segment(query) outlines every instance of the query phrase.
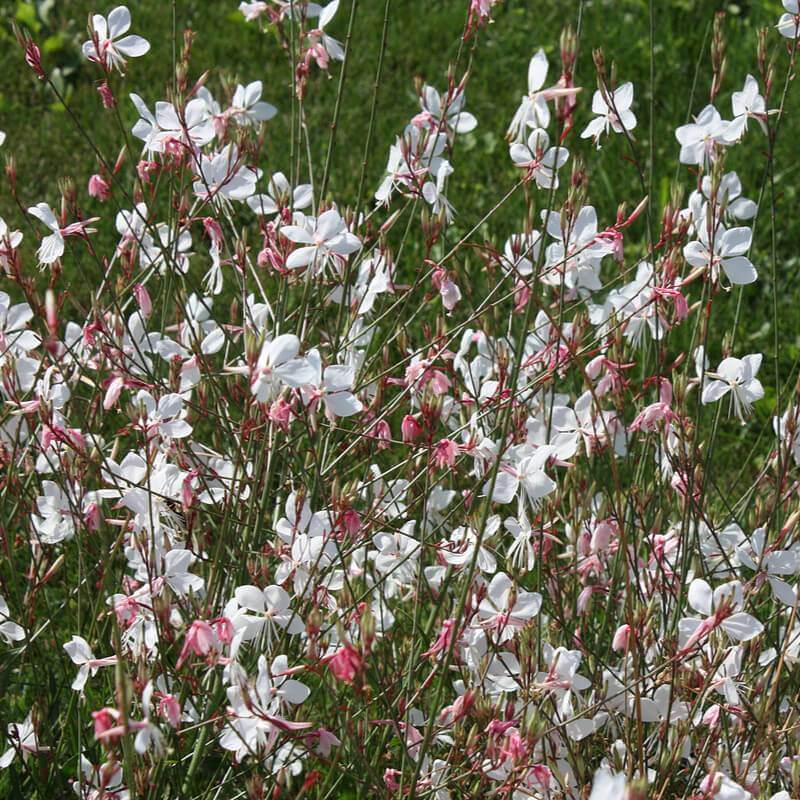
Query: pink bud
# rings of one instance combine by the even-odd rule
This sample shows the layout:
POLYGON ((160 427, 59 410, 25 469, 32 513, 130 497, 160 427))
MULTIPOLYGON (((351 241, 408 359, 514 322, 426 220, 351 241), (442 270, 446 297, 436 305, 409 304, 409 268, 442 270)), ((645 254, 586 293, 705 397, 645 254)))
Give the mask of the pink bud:
POLYGON ((401 431, 403 442, 408 443, 414 442, 416 440, 422 435, 423 431, 422 427, 412 415, 406 415, 401 424, 401 431))
POLYGON ((26 43, 25 50, 25 60, 28 65, 36 74, 40 80, 46 80, 46 75, 41 64, 41 55, 40 50, 36 44, 31 40, 26 43))
POLYGON ((148 183, 150 180, 150 174, 158 169, 158 163, 152 161, 142 160, 138 162, 136 169, 140 180, 144 183, 148 183))
POLYGON ((615 632, 612 642, 612 649, 616 652, 623 652, 628 650, 631 628, 629 624, 622 624, 615 632))
POLYGON ((361 518, 359 514, 355 509, 349 508, 344 512, 343 519, 345 529, 350 536, 353 536, 359 532, 361 528, 361 518))
POLYGON ((456 458, 460 450, 458 444, 448 439, 442 439, 434 445, 432 459, 434 466, 441 468, 446 467, 452 467, 455 463, 456 458))
POLYGON ((705 712, 702 718, 702 723, 713 729, 718 726, 721 713, 721 709, 718 704, 714 704, 705 712))
POLYGON ((147 318, 152 314, 152 302, 148 292, 145 286, 141 284, 136 284, 133 288, 133 293, 139 306, 141 312, 144 317, 147 318))
POLYGON ((100 174, 93 174, 90 178, 88 184, 88 192, 91 197, 104 201, 110 197, 110 188, 108 184, 100 174))
POLYGON ((166 720, 173 729, 179 728, 181 717, 181 710, 179 702, 175 696, 170 694, 163 697, 159 703, 158 710, 161 717, 166 720))
POLYGON ((118 713, 115 709, 107 708, 100 709, 102 710, 92 712, 92 716, 94 723, 94 727, 95 737, 98 738, 117 724, 118 713))
POLYGON ((104 410, 110 410, 117 402, 124 387, 125 383, 124 379, 120 375, 111 380, 106 390, 103 402, 103 406, 104 410))
POLYGON ((363 660, 359 652, 350 645, 346 644, 338 650, 328 663, 328 665, 336 679, 349 684, 353 683, 357 675, 363 668, 363 660))
POLYGON ((291 405, 283 398, 279 398, 271 404, 268 415, 271 422, 281 429, 288 432, 291 413, 291 405))
POLYGON ((378 449, 382 450, 387 448, 391 440, 391 430, 388 423, 384 420, 380 420, 372 427, 371 435, 378 440, 378 449))
POLYGON ((112 90, 107 81, 103 81, 98 85, 97 89, 101 97, 103 106, 108 109, 116 107, 116 100, 112 90))

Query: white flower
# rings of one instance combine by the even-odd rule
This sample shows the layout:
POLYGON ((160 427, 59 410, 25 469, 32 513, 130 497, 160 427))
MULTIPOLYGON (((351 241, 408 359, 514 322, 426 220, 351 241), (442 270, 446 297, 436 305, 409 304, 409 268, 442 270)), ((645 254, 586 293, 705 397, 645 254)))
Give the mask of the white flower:
POLYGON ((540 188, 548 189, 558 187, 557 171, 568 161, 569 153, 567 149, 561 146, 549 147, 550 139, 545 129, 535 128, 529 135, 526 144, 514 143, 510 145, 510 156, 515 165, 526 170, 529 177, 533 179, 540 188))
MULTIPOLYGON (((501 470, 497 476, 491 498, 493 502, 504 503, 510 503, 521 489, 533 507, 537 507, 542 499, 556 489, 558 485, 545 473, 545 467, 549 459, 556 454, 556 448, 551 445, 545 445, 536 449, 533 454, 522 458, 516 466, 509 464, 502 465, 501 470)), ((488 480, 483 489, 484 493, 488 493, 492 483, 488 480)))
POLYGON ((800 566, 797 552, 793 550, 765 549, 766 541, 766 532, 764 528, 757 528, 752 534, 749 541, 737 546, 736 553, 741 563, 755 572, 759 572, 766 575, 774 596, 781 602, 790 607, 794 606, 798 600, 795 589, 783 579, 785 576, 794 575, 800 566))
POLYGON ((300 389, 304 403, 308 406, 312 406, 320 399, 324 402, 328 415, 336 417, 346 417, 359 413, 363 407, 361 402, 352 391, 355 380, 355 366, 337 365, 332 365, 325 368, 323 373, 319 352, 315 349, 310 351, 307 356, 308 362, 315 371, 315 378, 300 389))
POLYGON ((15 641, 19 641, 25 638, 25 633, 23 628, 11 619, 9 608, 4 598, 0 595, 0 636, 9 644, 15 641))
POLYGON ((253 21, 257 19, 269 9, 267 3, 262 0, 255 0, 255 2, 240 2, 238 9, 247 21, 253 21))
POLYGON ((253 212, 262 216, 270 216, 275 214, 283 208, 289 208, 294 211, 304 209, 311 205, 313 199, 312 188, 310 184, 300 184, 293 191, 290 184, 283 172, 277 172, 269 179, 267 194, 258 194, 247 198, 247 203, 253 212))
POLYGON ((64 241, 58 220, 52 210, 47 203, 41 202, 34 206, 29 208, 28 213, 40 220, 52 233, 43 238, 37 252, 37 256, 41 265, 48 265, 53 263, 62 256, 65 248, 64 241))
POLYGON ((78 665, 79 670, 71 686, 74 691, 82 692, 89 677, 95 675, 101 667, 114 665, 116 661, 116 656, 100 659, 96 659, 87 641, 79 636, 73 635, 70 641, 62 645, 74 664, 78 665))
POLYGON ((137 394, 135 399, 137 404, 142 406, 146 414, 141 423, 144 430, 150 435, 157 435, 167 439, 185 438, 191 434, 193 428, 182 418, 184 401, 181 395, 175 393, 164 395, 157 402, 150 393, 141 389, 137 394))
POLYGON ((83 54, 89 59, 100 63, 108 67, 116 67, 121 73, 126 64, 125 57, 137 57, 145 55, 150 49, 150 43, 141 36, 135 35, 123 36, 131 26, 131 14, 125 6, 119 6, 112 10, 106 18, 99 14, 93 14, 91 24, 94 35, 93 39, 82 43, 83 54))
POLYGON ((626 82, 615 90, 608 93, 610 105, 607 101, 602 91, 598 90, 594 93, 592 104, 592 113, 599 115, 590 122, 581 134, 581 138, 593 138, 598 148, 601 135, 608 133, 610 129, 617 133, 634 129, 637 123, 635 115, 631 112, 630 107, 633 101, 634 88, 632 82, 626 82))
POLYGON ((52 481, 47 480, 42 482, 43 495, 39 496, 36 501, 38 514, 31 514, 31 520, 37 537, 43 544, 56 544, 62 541, 73 538, 75 534, 75 524, 73 516, 73 499, 61 489, 59 485, 52 481))
POLYGON ((518 629, 525 627, 539 612, 543 600, 539 593, 525 591, 517 588, 513 582, 505 573, 499 572, 494 575, 488 587, 486 596, 479 605, 478 614, 483 627, 496 630, 496 641, 502 642, 513 638, 518 629))
POLYGON ((258 638, 265 629, 269 635, 276 628, 284 629, 291 635, 296 635, 302 632, 305 626, 300 618, 290 609, 290 597, 282 587, 275 585, 269 586, 262 590, 252 585, 239 586, 235 591, 235 602, 238 608, 231 618, 235 629, 242 634, 245 641, 258 638))
POLYGON ((268 402, 276 395, 282 384, 295 388, 313 383, 316 371, 306 358, 299 358, 300 340, 293 334, 283 334, 272 340, 266 340, 262 346, 259 357, 251 375, 251 391, 260 403, 268 402))
POLYGON ((286 267, 290 269, 302 268, 310 265, 316 274, 320 273, 329 261, 333 261, 337 267, 352 253, 361 248, 361 242, 355 235, 348 231, 344 221, 336 209, 329 209, 316 218, 307 216, 303 225, 289 225, 281 228, 281 234, 290 241, 303 245, 292 252, 287 259, 286 267))
POLYGON ((717 227, 713 237, 713 249, 709 239, 708 227, 704 225, 699 226, 697 241, 689 242, 684 248, 684 257, 691 266, 710 269, 712 281, 718 282, 720 267, 732 285, 746 285, 754 282, 757 278, 757 272, 751 261, 745 255, 751 246, 752 230, 746 227, 737 227, 726 230, 720 223, 717 227))
POLYGON ((783 6, 786 12, 780 18, 776 27, 781 35, 787 38, 796 39, 800 28, 800 3, 796 0, 783 0, 783 6))
POLYGON ((703 619, 687 617, 679 621, 679 646, 682 650, 690 648, 699 642, 719 625, 734 641, 747 642, 759 635, 763 630, 763 625, 753 616, 740 610, 743 604, 743 593, 741 583, 735 580, 716 587, 713 591, 708 583, 702 579, 694 579, 689 586, 688 595, 688 603, 697 612, 702 615, 703 619), (722 608, 726 613, 719 613, 722 608))
POLYGON ((548 62, 544 50, 540 48, 529 62, 527 78, 528 94, 522 96, 520 104, 508 128, 508 135, 516 142, 524 142, 524 135, 527 128, 547 128, 550 121, 550 113, 545 96, 545 92, 541 91, 547 78, 548 62))
POLYGON ((742 91, 732 93, 732 109, 734 117, 729 126, 726 136, 728 141, 735 142, 741 139, 747 130, 747 126, 749 118, 755 118, 764 125, 763 121, 767 112, 764 98, 760 94, 758 83, 752 75, 748 74, 742 91))
POLYGON ((624 773, 614 773, 604 767, 596 771, 589 800, 623 800, 626 796, 626 782, 624 773))
POLYGON ((29 714, 23 723, 10 723, 7 728, 7 740, 10 746, 0 757, 0 769, 7 768, 13 761, 17 754, 21 753, 23 761, 27 761, 29 756, 50 749, 39 747, 37 737, 29 714))
POLYGON ((702 394, 702 402, 706 404, 716 402, 727 394, 731 394, 733 411, 743 423, 751 411, 753 403, 764 397, 764 388, 756 377, 762 361, 762 354, 750 354, 740 359, 732 357, 725 358, 719 365, 716 372, 709 372, 708 376, 713 379, 705 384, 702 394))
POLYGON ((277 109, 269 103, 261 100, 262 88, 262 81, 255 81, 245 85, 238 84, 232 99, 230 113, 244 124, 255 125, 273 118, 277 113, 277 109))
POLYGON ((721 119, 720 115, 713 105, 708 104, 692 122, 677 128, 675 133, 677 139, 681 146, 680 155, 680 162, 684 164, 705 166, 714 156, 715 144, 727 144, 727 134, 730 123, 721 119))
POLYGON ((463 110, 465 102, 465 94, 463 89, 457 89, 451 94, 445 96, 446 108, 444 107, 440 93, 432 86, 424 85, 420 99, 420 104, 423 112, 430 120, 438 125, 439 121, 443 121, 447 129, 457 134, 469 133, 477 127, 477 119, 470 113, 463 110))
POLYGON ((244 201, 255 193, 259 171, 240 164, 238 151, 235 145, 229 143, 221 151, 210 156, 202 154, 194 167, 196 175, 194 191, 197 196, 205 200, 213 200, 219 197, 229 200, 244 201))

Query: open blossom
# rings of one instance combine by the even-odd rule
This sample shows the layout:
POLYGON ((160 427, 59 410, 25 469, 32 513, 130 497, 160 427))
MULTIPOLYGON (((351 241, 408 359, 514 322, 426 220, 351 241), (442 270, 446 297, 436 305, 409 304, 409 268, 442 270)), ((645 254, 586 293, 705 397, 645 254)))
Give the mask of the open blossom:
POLYGON ((98 660, 94 655, 87 641, 79 636, 73 635, 72 639, 63 646, 72 661, 80 668, 71 686, 74 691, 82 692, 89 677, 95 675, 101 667, 112 666, 116 663, 116 655, 98 660))
POLYGON ((763 626, 755 617, 741 610, 743 603, 743 595, 741 583, 737 581, 722 584, 713 589, 705 580, 697 578, 691 582, 688 592, 688 600, 690 607, 702 616, 700 618, 688 617, 681 619, 679 625, 679 646, 683 652, 689 652, 696 644, 702 644, 707 636, 719 627, 732 639, 739 642, 747 642, 759 635, 763 630, 763 626))
POLYGON ((11 644, 16 641, 22 641, 25 637, 25 633, 23 628, 11 619, 9 608, 4 598, 0 595, 0 636, 5 640, 7 644, 11 644))
POLYGON ((354 367, 345 365, 329 365, 323 369, 318 351, 313 350, 308 353, 307 358, 315 373, 314 379, 307 382, 301 389, 301 394, 306 405, 312 410, 321 399, 329 415, 333 417, 347 417, 359 413, 363 407, 361 402, 352 391, 356 376, 354 367))
POLYGON ((83 43, 83 54, 89 59, 110 68, 115 68, 121 72, 126 65, 125 57, 137 57, 145 55, 150 49, 150 43, 139 35, 125 35, 131 26, 131 14, 125 6, 119 6, 112 10, 107 18, 95 13, 91 19, 92 39, 83 43))
POLYGON ((627 82, 614 90, 607 90, 605 95, 600 89, 595 92, 592 102, 592 113, 597 115, 587 126, 581 134, 581 138, 593 138, 599 148, 600 137, 612 130, 617 133, 628 132, 636 127, 636 117, 630 109, 633 101, 634 88, 632 82, 627 82))
POLYGON ((710 233, 707 226, 700 225, 697 241, 689 242, 684 248, 684 257, 691 266, 710 270, 711 281, 718 282, 721 269, 732 285, 746 285, 754 282, 757 278, 757 273, 752 263, 745 255, 750 248, 752 240, 752 230, 744 227, 726 229, 720 224, 710 233), (713 236, 713 242, 709 239, 713 236))
POLYGON ((796 0, 781 0, 785 11, 781 16, 776 27, 781 35, 790 39, 796 39, 800 30, 800 3, 796 0))
POLYGON ((247 21, 253 21, 257 19, 262 15, 268 11, 268 4, 262 0, 256 0, 253 2, 240 2, 239 6, 239 10, 247 21))
POLYGON ((251 376, 251 392, 261 404, 274 398, 283 385, 295 388, 314 383, 315 369, 307 358, 299 357, 300 343, 298 337, 293 334, 283 334, 272 340, 265 340, 251 376))
POLYGON ((326 33, 325 29, 331 22, 339 8, 339 0, 333 0, 321 9, 317 6, 319 17, 316 27, 309 32, 309 46, 306 59, 313 58, 320 69, 328 69, 330 59, 339 60, 344 60, 345 53, 340 42, 326 33))
POLYGON ((302 225, 290 225, 281 227, 281 234, 291 241, 301 245, 290 254, 286 262, 286 268, 293 269, 311 266, 315 274, 321 273, 329 263, 333 263, 335 269, 339 271, 340 264, 350 255, 361 248, 361 243, 357 236, 348 231, 346 224, 336 209, 329 209, 316 218, 312 217, 305 218, 302 225))
POLYGON ((560 146, 550 147, 550 139, 548 134, 544 129, 534 128, 529 135, 525 144, 517 143, 512 143, 510 147, 510 157, 516 166, 526 170, 527 176, 533 179, 540 188, 547 189, 558 187, 558 170, 568 161, 569 153, 565 147, 560 146))
POLYGON ((701 401, 705 404, 716 402, 730 393, 732 410, 743 423, 751 412, 753 403, 765 397, 763 386, 756 376, 759 370, 762 359, 762 354, 751 354, 740 359, 732 357, 723 359, 715 372, 708 372, 709 380, 704 383, 701 401))
POLYGON ((678 127, 675 133, 677 139, 681 146, 680 155, 680 162, 684 164, 706 166, 715 158, 715 150, 717 146, 728 144, 728 132, 730 123, 722 119, 719 113, 713 105, 707 105, 695 118, 694 122, 678 127))
POLYGON ((435 130, 441 124, 447 130, 455 134, 469 133, 477 127, 477 119, 470 113, 463 110, 466 98, 463 89, 457 89, 449 93, 443 98, 433 86, 425 85, 422 90, 420 101, 422 113, 415 118, 422 126, 429 125, 435 130))
POLYGON ((257 194, 247 198, 247 203, 253 212, 261 216, 271 216, 284 209, 289 209, 293 211, 305 209, 311 205, 313 201, 312 188, 310 184, 301 184, 293 189, 285 175, 281 172, 277 172, 270 177, 266 194, 257 194))
POLYGON ((30 755, 36 754, 50 749, 39 746, 35 728, 34 727, 30 715, 21 723, 12 723, 7 726, 6 740, 9 748, 0 756, 0 769, 4 769, 10 766, 17 754, 21 754, 23 761, 27 761, 30 755))
POLYGON ((277 109, 261 99, 263 85, 261 81, 255 81, 246 85, 238 84, 231 101, 230 115, 242 124, 255 125, 273 118, 277 113, 277 109))
POLYGON ((240 163, 239 154, 235 145, 226 145, 222 150, 209 157, 202 153, 196 167, 195 194, 202 199, 211 200, 218 198, 229 200, 243 201, 254 194, 259 172, 240 163))
POLYGON ((528 93, 523 95, 519 106, 509 126, 508 134, 515 142, 523 142, 528 128, 539 128, 546 129, 550 122, 550 111, 548 106, 546 93, 542 89, 547 78, 548 62, 544 50, 540 48, 529 62, 527 77, 527 85, 528 93))
POLYGON ((765 101, 759 90, 758 82, 750 73, 746 77, 743 89, 732 94, 732 105, 733 119, 730 124, 726 135, 727 139, 732 142, 740 140, 746 131, 749 119, 756 119, 766 131, 765 119, 767 114, 765 101))
POLYGON ((51 232, 42 239, 37 255, 40 263, 43 267, 52 264, 62 256, 65 248, 64 239, 69 236, 84 236, 95 231, 87 226, 98 219, 97 218, 76 222, 62 227, 54 213, 47 203, 41 202, 34 206, 29 208, 28 213, 40 220, 51 232))

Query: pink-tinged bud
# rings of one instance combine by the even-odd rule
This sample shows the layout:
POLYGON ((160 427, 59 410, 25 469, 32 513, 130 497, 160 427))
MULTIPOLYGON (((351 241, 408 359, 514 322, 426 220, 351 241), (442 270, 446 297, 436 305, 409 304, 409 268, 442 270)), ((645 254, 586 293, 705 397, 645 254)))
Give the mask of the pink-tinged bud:
POLYGON ((448 618, 443 621, 441 630, 436 640, 429 650, 421 654, 424 657, 431 657, 448 650, 450 646, 455 628, 455 619, 448 618))
POLYGON ((182 505, 184 510, 190 509, 194 503, 195 499, 195 494, 193 486, 193 482, 197 474, 195 470, 191 470, 184 478, 182 482, 182 505))
POLYGON ((346 644, 337 651, 327 664, 336 679, 348 684, 352 684, 359 673, 363 668, 364 664, 363 660, 359 652, 350 645, 346 644))
POLYGON ((587 613, 591 599, 594 590, 594 586, 586 586, 580 593, 577 602, 577 612, 582 615, 587 613))
POLYGON ((104 410, 109 410, 115 406, 119 398, 122 390, 124 388, 125 382, 123 378, 118 376, 111 380, 106 390, 103 402, 103 406, 104 410))
POLYGON ((232 623, 227 617, 219 617, 211 621, 211 624, 221 644, 226 645, 230 644, 232 642, 234 634, 234 628, 232 623))
POLYGON ((92 197, 104 201, 110 197, 110 188, 108 184, 100 174, 93 174, 90 178, 88 184, 88 194, 92 197))
POLYGON ((108 109, 116 107, 116 99, 111 88, 107 82, 108 81, 102 81, 97 87, 97 91, 99 92, 104 107, 108 109))
POLYGON ((444 306, 447 311, 452 311, 460 300, 461 298, 461 293, 459 288, 453 281, 446 277, 441 283, 440 292, 444 306))
POLYGON ((100 709, 102 710, 92 712, 92 716, 94 723, 94 729, 95 737, 99 738, 108 731, 115 727, 118 719, 118 713, 115 709, 107 708, 100 709))
POLYGON ((288 433, 291 414, 291 405, 283 398, 279 398, 272 403, 269 410, 268 416, 271 422, 284 431, 288 433))
POLYGON ((205 217, 203 221, 204 230, 214 244, 219 245, 223 239, 223 234, 222 229, 218 221, 210 217, 205 217))
POLYGON ((397 778, 402 774, 399 770, 387 768, 384 773, 383 779, 385 785, 390 792, 397 792, 400 788, 397 778))
POLYGON ((539 784, 542 789, 547 790, 551 787, 553 776, 552 771, 546 766, 542 764, 532 766, 531 771, 535 781, 539 784))
POLYGON ((158 167, 157 163, 152 161, 142 160, 138 162, 136 169, 139 179, 144 183, 149 183, 150 179, 150 174, 156 171, 158 167))
POLYGON ((41 55, 40 50, 36 44, 31 40, 26 43, 25 50, 25 60, 28 65, 35 73, 40 80, 46 80, 46 75, 41 64, 41 55))
POLYGON ((718 704, 714 704, 708 709, 707 709, 702 718, 702 723, 713 729, 717 727, 719 723, 721 713, 721 709, 718 704))
POLYGON ((177 729, 180 725, 181 717, 181 710, 179 702, 175 696, 170 694, 163 697, 160 701, 158 707, 158 711, 160 715, 173 729, 177 729))
POLYGON ((152 302, 149 293, 144 285, 140 284, 136 284, 133 288, 133 293, 143 317, 148 318, 152 312, 152 302))
POLYGON ((631 631, 631 627, 627 624, 622 624, 615 632, 612 642, 612 649, 616 652, 624 652, 628 650, 631 631))
POLYGON ((84 524, 89 531, 93 532, 99 530, 102 520, 99 505, 95 502, 91 502, 87 507, 83 515, 84 524))
POLYGON ((371 431, 371 436, 378 440, 378 449, 381 450, 388 448, 391 441, 391 430, 389 424, 384 420, 379 420, 373 427, 371 431))
POLYGON ((458 444, 448 439, 442 439, 434 445, 432 459, 434 466, 440 468, 447 467, 451 467, 455 464, 456 458, 460 451, 458 444))
POLYGON ((177 664, 179 668, 190 654, 198 655, 204 657, 213 651, 218 649, 218 639, 214 628, 207 622, 203 620, 196 620, 191 625, 185 637, 184 643, 177 664))
POLYGON ((401 431, 403 442, 407 443, 411 443, 417 440, 423 433, 422 427, 416 419, 411 415, 406 415, 401 424, 401 431))
POLYGON ((591 551, 597 553, 607 550, 612 539, 616 533, 616 529, 613 523, 603 520, 596 524, 591 536, 591 551))
POLYGON ((355 509, 349 508, 343 513, 343 521, 346 532, 351 536, 355 536, 361 529, 361 518, 359 513, 355 509))
POLYGON ((51 335, 54 336, 58 329, 58 315, 55 295, 52 289, 47 289, 45 297, 45 307, 47 327, 51 335))

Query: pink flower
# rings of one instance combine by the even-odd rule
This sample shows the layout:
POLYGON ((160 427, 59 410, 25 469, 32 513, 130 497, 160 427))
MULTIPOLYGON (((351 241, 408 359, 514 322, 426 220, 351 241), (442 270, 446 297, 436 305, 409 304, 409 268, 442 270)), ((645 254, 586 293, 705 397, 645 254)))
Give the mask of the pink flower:
POLYGON ((345 683, 350 684, 354 683, 356 677, 363 668, 364 663, 360 653, 348 644, 346 644, 338 650, 328 662, 328 666, 336 679, 345 683))
POLYGON ((104 202, 106 200, 110 197, 110 188, 108 184, 100 174, 93 174, 90 178, 88 184, 88 194, 92 197, 104 202))
POLYGON ((423 429, 417 420, 410 414, 405 416, 401 424, 401 430, 403 442, 410 443, 416 441, 423 433, 423 429))
POLYGON ((612 649, 616 652, 620 652, 627 651, 631 632, 631 627, 627 624, 622 624, 615 632, 612 642, 612 649))
POLYGON ((433 449, 432 460, 434 467, 442 468, 453 466, 460 451, 458 444, 449 439, 442 439, 435 444, 433 449))

